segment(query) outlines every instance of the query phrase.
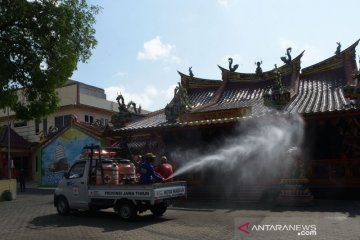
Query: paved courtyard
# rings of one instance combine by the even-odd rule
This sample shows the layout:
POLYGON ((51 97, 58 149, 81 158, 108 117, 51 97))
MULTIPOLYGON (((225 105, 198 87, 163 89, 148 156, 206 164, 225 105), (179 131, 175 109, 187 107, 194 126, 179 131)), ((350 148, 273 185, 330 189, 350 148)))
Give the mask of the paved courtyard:
POLYGON ((58 216, 52 202, 52 196, 49 192, 45 193, 38 190, 31 193, 19 194, 17 200, 6 202, 0 202, 0 239, 4 240, 31 239, 63 240, 78 239, 206 239, 348 239, 360 240, 360 202, 332 202, 328 201, 316 202, 313 207, 282 208, 262 205, 244 206, 236 203, 224 204, 202 201, 204 202, 185 201, 169 209, 163 217, 156 218, 149 214, 142 214, 133 222, 124 222, 111 210, 101 211, 96 213, 80 212, 66 217, 58 216), (316 236, 299 236, 297 232, 282 228, 287 225, 316 225, 316 236), (281 226, 277 230, 271 229, 261 231, 261 229, 250 229, 255 225, 260 228, 275 225, 281 226))

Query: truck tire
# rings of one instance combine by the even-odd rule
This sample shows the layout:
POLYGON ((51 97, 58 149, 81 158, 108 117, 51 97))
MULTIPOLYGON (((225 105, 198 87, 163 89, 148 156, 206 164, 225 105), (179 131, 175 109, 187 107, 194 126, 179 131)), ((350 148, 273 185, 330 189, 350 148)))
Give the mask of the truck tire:
POLYGON ((117 213, 119 214, 121 219, 125 221, 129 221, 134 220, 137 214, 137 211, 135 206, 132 202, 128 201, 120 201, 122 202, 118 202, 116 208, 117 213))
POLYGON ((70 214, 70 210, 68 202, 66 198, 61 196, 56 200, 56 208, 59 215, 64 215, 62 216, 68 215, 70 214))
POLYGON ((158 204, 157 204, 151 207, 150 211, 152 212, 154 216, 161 216, 166 212, 167 208, 166 204, 164 203, 160 203, 158 204))

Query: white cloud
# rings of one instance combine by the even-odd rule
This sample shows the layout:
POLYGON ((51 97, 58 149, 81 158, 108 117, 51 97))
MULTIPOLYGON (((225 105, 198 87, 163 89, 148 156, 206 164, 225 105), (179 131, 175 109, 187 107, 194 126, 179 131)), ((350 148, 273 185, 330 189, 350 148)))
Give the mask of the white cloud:
POLYGON ((151 86, 147 86, 145 89, 145 94, 150 97, 152 98, 156 97, 159 93, 157 89, 155 87, 151 86))
POLYGON ((222 6, 226 8, 230 7, 229 6, 230 0, 217 0, 218 3, 222 6))
POLYGON ((125 87, 121 86, 112 86, 104 89, 108 100, 112 101, 116 101, 116 98, 120 92, 125 99, 125 103, 127 103, 131 100, 135 102, 137 106, 141 105, 143 109, 153 111, 164 107, 173 97, 174 89, 177 85, 172 85, 165 89, 158 89, 153 86, 149 85, 135 92, 128 91, 125 87))
POLYGON ((149 41, 144 43, 143 48, 143 50, 138 52, 137 59, 142 60, 170 60, 178 63, 180 60, 178 57, 173 55, 172 53, 175 49, 175 45, 172 45, 167 43, 163 43, 158 35, 154 38, 149 41))
POLYGON ((168 103, 174 96, 174 90, 177 85, 175 83, 174 85, 170 85, 166 90, 162 90, 161 92, 163 96, 164 94, 164 96, 168 103))

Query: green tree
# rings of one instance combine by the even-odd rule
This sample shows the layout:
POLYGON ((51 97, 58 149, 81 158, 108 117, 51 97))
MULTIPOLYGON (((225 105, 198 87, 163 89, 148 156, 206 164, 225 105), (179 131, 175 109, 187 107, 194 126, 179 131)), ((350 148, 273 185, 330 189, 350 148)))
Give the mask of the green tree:
POLYGON ((59 100, 55 89, 64 85, 76 68, 79 61, 86 62, 91 55, 91 50, 95 48, 97 43, 93 26, 95 22, 95 16, 99 11, 99 7, 86 4, 86 0, 0 0, 0 108, 10 107, 15 111, 18 118, 26 120, 42 117, 55 111, 59 100))

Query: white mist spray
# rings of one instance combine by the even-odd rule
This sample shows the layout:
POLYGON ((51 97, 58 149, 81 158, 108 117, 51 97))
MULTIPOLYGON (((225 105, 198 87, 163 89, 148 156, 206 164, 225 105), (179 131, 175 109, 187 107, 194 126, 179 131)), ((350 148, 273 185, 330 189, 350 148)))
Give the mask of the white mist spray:
POLYGON ((211 169, 216 172, 225 175, 232 171, 233 180, 249 183, 256 181, 260 178, 270 177, 273 178, 288 173, 293 165, 293 160, 289 159, 288 150, 292 147, 301 145, 303 138, 304 126, 302 118, 297 115, 274 115, 252 120, 242 121, 236 131, 236 135, 227 139, 223 140, 221 144, 212 147, 212 151, 205 153, 201 153, 197 150, 177 151, 172 154, 172 158, 176 161, 180 168, 175 171, 173 177, 189 172, 211 169))

